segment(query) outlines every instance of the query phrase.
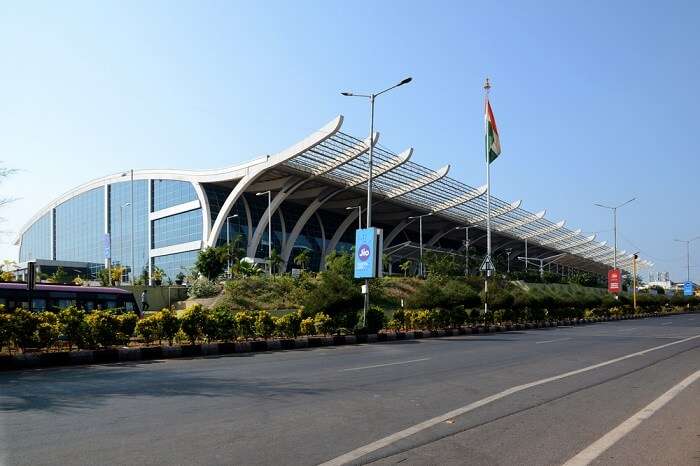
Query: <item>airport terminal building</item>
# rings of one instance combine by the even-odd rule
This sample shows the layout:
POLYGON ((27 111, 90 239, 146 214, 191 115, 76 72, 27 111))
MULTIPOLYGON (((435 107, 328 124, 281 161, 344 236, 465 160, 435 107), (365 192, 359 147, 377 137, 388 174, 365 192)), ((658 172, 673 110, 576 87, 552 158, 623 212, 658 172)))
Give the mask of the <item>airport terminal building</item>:
MULTIPOLYGON (((106 176, 83 184, 53 200, 32 217, 18 234, 19 260, 71 261, 92 264, 95 270, 105 266, 108 257, 137 276, 158 266, 173 281, 178 273, 188 273, 200 249, 225 243, 240 234, 247 257, 263 261, 268 255, 268 210, 271 214, 272 247, 281 254, 286 270, 292 270, 294 256, 304 249, 311 251, 311 269, 323 270, 325 256, 335 250, 351 249, 360 213, 365 214, 369 139, 358 138, 342 132, 343 116, 339 116, 313 134, 281 152, 227 168, 214 170, 138 170, 106 176)), ((411 162, 412 149, 394 152, 380 145, 374 133, 373 226, 384 229, 384 252, 389 259, 388 272, 399 273, 398 264, 408 258, 416 264, 421 242, 425 250, 441 251, 474 260, 482 259, 486 246, 485 230, 486 212, 485 187, 472 187, 449 176, 449 165, 436 170, 411 162), (423 215, 421 241, 419 221, 408 217, 423 215)), ((552 222, 545 217, 545 211, 533 213, 521 208, 521 201, 508 202, 492 197, 493 256, 502 260, 508 250, 512 269, 543 267, 564 274, 579 270, 604 275, 613 263, 613 248, 578 230, 567 228, 564 221, 552 222)), ((631 270, 632 255, 618 250, 618 267, 631 270)))

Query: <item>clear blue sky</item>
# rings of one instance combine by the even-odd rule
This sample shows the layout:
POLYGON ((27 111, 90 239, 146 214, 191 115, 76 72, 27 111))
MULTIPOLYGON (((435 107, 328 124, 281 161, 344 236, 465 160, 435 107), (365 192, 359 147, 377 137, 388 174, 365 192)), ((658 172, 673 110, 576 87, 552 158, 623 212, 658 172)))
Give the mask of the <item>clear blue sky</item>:
MULTIPOLYGON (((619 212, 620 248, 640 253, 678 281, 685 278, 685 248, 672 240, 700 235, 698 164, 700 45, 700 2, 507 2, 157 2, 4 2, 0 7, 0 161, 22 171, 0 186, 0 194, 20 198, 0 214, 8 220, 0 228, 14 233, 46 201, 87 180, 129 168, 217 168, 285 148, 340 114, 346 115, 345 130, 362 137, 367 131, 367 109, 363 101, 341 97, 339 90, 371 91, 410 75, 414 82, 378 100, 377 125, 383 144, 397 151, 414 146, 416 161, 435 168, 451 163, 453 176, 477 187, 484 183, 482 85, 485 75, 493 79, 492 101, 504 151, 493 167, 493 192, 506 200, 524 199, 523 207, 535 212, 547 207, 547 216, 611 241, 611 215, 592 203, 618 203, 636 195, 638 201, 619 212)), ((700 281, 700 240, 691 259, 693 280, 700 281)), ((5 235, 0 257, 16 258, 17 252, 5 235)))

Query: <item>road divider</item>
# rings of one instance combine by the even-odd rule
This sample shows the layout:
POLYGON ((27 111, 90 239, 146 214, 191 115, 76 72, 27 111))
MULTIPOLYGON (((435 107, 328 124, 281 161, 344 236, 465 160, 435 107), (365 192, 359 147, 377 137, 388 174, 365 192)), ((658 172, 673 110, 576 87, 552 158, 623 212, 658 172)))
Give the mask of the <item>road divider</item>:
MULTIPOLYGON (((462 326, 456 328, 427 330, 391 331, 374 334, 319 336, 229 342, 176 345, 172 346, 146 346, 138 348, 113 348, 59 352, 33 352, 0 355, 0 371, 30 369, 48 367, 125 362, 135 362, 143 360, 155 360, 186 357, 199 357, 240 353, 280 351, 307 348, 359 344, 463 335, 478 335, 520 330, 564 327, 610 321, 621 320, 621 317, 596 317, 598 318, 572 319, 490 325, 462 326)), ((669 314, 649 314, 645 313, 627 317, 637 319, 663 316, 669 314)))

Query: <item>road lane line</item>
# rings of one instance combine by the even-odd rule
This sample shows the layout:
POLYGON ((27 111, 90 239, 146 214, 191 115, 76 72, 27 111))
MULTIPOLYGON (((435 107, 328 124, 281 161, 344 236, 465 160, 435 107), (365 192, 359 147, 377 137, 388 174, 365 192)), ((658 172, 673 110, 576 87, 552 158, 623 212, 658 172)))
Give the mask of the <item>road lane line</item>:
POLYGON ((648 405, 623 422, 599 439, 566 462, 563 466, 585 466, 589 464, 597 458, 604 452, 612 446, 669 402, 683 390, 700 378, 700 369, 670 389, 648 405))
POLYGON ((422 422, 358 448, 321 464, 320 466, 337 466, 347 464, 364 456, 429 428, 498 400, 527 389, 583 373, 628 359, 699 338, 699 334, 681 340, 675 341, 630 354, 547 378, 515 386, 428 420, 422 422))
POLYGON ((670 325, 674 322, 667 322, 665 323, 660 324, 663 326, 670 325))
POLYGON ((534 343, 536 344, 543 344, 557 342, 572 340, 572 338, 562 338, 558 339, 548 340, 542 341, 538 341, 534 343))
POLYGON ((339 370, 339 372, 350 371, 354 371, 375 368, 396 365, 409 364, 409 363, 425 361, 432 359, 430 358, 420 358, 422 359, 417 359, 405 361, 396 362, 365 366, 358 367, 343 369, 339 370))

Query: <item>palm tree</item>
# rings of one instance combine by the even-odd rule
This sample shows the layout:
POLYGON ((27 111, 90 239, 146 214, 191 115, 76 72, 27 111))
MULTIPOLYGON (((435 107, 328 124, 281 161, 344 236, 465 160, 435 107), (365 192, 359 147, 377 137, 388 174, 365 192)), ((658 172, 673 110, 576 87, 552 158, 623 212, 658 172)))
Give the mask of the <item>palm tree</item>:
POLYGON ((297 254, 294 258, 294 264, 298 266, 302 269, 306 269, 311 260, 311 251, 307 249, 304 249, 297 254))
POLYGON ((275 272, 284 261, 283 260, 281 256, 277 251, 276 249, 273 249, 269 258, 269 262, 271 273, 274 274, 275 272))
POLYGON ((409 270, 410 270, 412 263, 411 261, 407 259, 399 265, 400 271, 401 269, 404 273, 405 278, 406 277, 409 270))

